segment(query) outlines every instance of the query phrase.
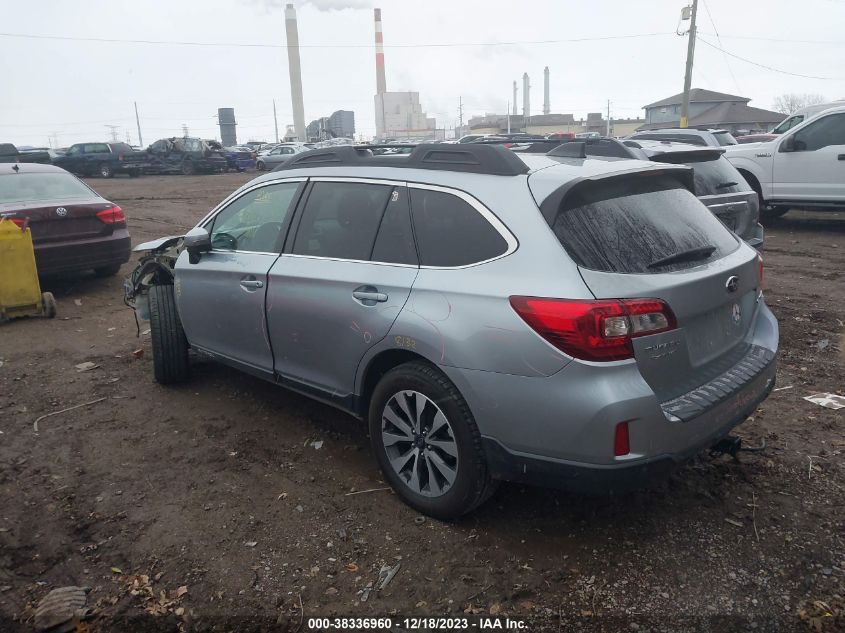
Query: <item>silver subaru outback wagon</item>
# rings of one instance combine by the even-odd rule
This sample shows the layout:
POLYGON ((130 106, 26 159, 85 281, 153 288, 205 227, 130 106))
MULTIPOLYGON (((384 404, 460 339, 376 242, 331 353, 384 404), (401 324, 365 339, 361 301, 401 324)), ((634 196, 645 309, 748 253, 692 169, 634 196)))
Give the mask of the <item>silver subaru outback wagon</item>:
POLYGON ((226 199, 185 236, 139 245, 145 253, 126 285, 129 301, 151 324, 155 379, 164 384, 185 380, 189 370, 188 348, 333 405, 367 421, 374 452, 386 479, 407 504, 434 517, 452 518, 474 509, 489 497, 499 479, 594 491, 615 491, 645 482, 722 439, 763 401, 774 386, 779 327, 762 296, 762 261, 757 252, 732 234, 694 195, 690 167, 624 159, 609 161, 558 155, 519 155, 495 145, 418 145, 410 154, 385 156, 350 146, 301 153, 279 170, 256 178, 226 199))

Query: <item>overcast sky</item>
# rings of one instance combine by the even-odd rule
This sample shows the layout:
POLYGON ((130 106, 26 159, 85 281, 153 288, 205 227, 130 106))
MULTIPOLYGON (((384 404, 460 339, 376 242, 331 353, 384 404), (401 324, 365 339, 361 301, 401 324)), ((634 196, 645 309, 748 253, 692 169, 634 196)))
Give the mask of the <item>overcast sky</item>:
MULTIPOLYGON (((342 108, 355 111, 357 132, 368 138, 375 134, 373 96, 375 90, 373 6, 382 7, 388 90, 419 90, 424 109, 447 129, 457 123, 459 96, 464 101, 464 116, 504 111, 512 93, 512 80, 531 75, 531 113, 542 113, 542 68, 548 64, 551 74, 551 111, 581 116, 606 109, 609 98, 613 117, 641 117, 642 105, 682 91, 687 39, 674 34, 684 0, 379 0, 296 0, 302 61, 306 122, 342 108), (559 41, 583 38, 617 38, 591 41, 559 41)), ((164 136, 179 135, 185 123, 193 136, 220 137, 214 116, 218 107, 235 107, 240 141, 274 139, 272 101, 276 99, 281 133, 292 120, 282 0, 0 0, 3 16, 0 39, 0 142, 44 146, 55 132, 59 146, 110 138, 108 124, 117 125, 120 138, 138 142, 132 101, 138 101, 144 145, 164 136), (10 35, 215 43, 209 46, 21 38, 10 35)), ((774 97, 785 92, 819 93, 831 99, 845 98, 845 0, 702 0, 699 9, 699 38, 721 47, 733 54, 782 71, 833 80, 803 78, 757 67, 698 42, 692 86, 751 97, 751 105, 771 109, 774 97)))

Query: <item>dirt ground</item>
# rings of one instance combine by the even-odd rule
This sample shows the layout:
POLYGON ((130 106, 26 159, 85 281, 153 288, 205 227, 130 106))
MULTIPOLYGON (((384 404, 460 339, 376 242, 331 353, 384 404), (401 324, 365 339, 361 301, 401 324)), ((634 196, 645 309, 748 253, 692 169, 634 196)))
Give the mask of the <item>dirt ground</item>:
MULTIPOLYGON (((457 615, 496 614, 525 618, 530 631, 845 631, 845 525, 844 410, 833 411, 802 399, 813 392, 845 392, 845 213, 810 214, 794 210, 766 232, 766 299, 781 322, 781 346, 778 389, 738 431, 748 445, 768 444, 761 454, 742 454, 739 461, 704 454, 656 489, 613 498, 593 498, 505 483, 482 509, 453 524, 421 518, 384 488, 362 424, 333 409, 209 361, 197 360, 190 383, 167 389, 153 382, 148 324, 137 339, 133 313, 122 305, 122 282, 132 265, 106 281, 86 275, 45 280, 44 287, 57 295, 59 315, 55 320, 25 319, 0 327, 0 631, 31 630, 35 605, 51 589, 68 585, 91 586, 88 602, 96 616, 79 630, 215 630, 222 631, 309 630, 309 616, 457 615), (385 589, 374 588, 381 569, 402 564, 385 589), (42 415, 93 400, 88 406, 33 422, 42 415), (81 374, 74 365, 89 361, 99 366, 81 374)), ((134 243, 184 231, 250 175, 92 179, 92 186, 125 209, 134 243)))

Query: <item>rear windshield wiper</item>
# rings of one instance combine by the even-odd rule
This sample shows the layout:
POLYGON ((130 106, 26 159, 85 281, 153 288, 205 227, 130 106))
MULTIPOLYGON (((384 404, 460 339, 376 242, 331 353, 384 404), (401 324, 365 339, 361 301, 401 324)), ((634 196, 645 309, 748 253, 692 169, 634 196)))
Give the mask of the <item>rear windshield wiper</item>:
POLYGON ((739 185, 738 184, 737 182, 730 181, 732 182, 727 182, 721 183, 715 186, 716 189, 721 189, 739 185))
POLYGON ((648 264, 647 268, 651 269, 660 267, 675 263, 705 259, 714 253, 717 247, 708 245, 679 252, 657 260, 648 264))

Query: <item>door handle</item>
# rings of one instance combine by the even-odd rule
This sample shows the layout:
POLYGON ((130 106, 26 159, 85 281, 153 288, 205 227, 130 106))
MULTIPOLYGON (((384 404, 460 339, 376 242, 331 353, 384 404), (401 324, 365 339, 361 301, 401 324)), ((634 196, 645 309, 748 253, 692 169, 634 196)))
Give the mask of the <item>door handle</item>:
POLYGON ((838 160, 843 161, 845 161, 845 154, 839 154, 838 156, 838 160))
POLYGON ((373 304, 377 302, 385 302, 389 299, 387 294, 378 292, 376 288, 370 286, 365 289, 355 289, 352 294, 355 299, 364 302, 372 302, 373 304))
POLYGON ((255 289, 262 288, 264 284, 263 281, 257 280, 251 280, 248 279, 240 281, 240 285, 247 289, 255 289))

